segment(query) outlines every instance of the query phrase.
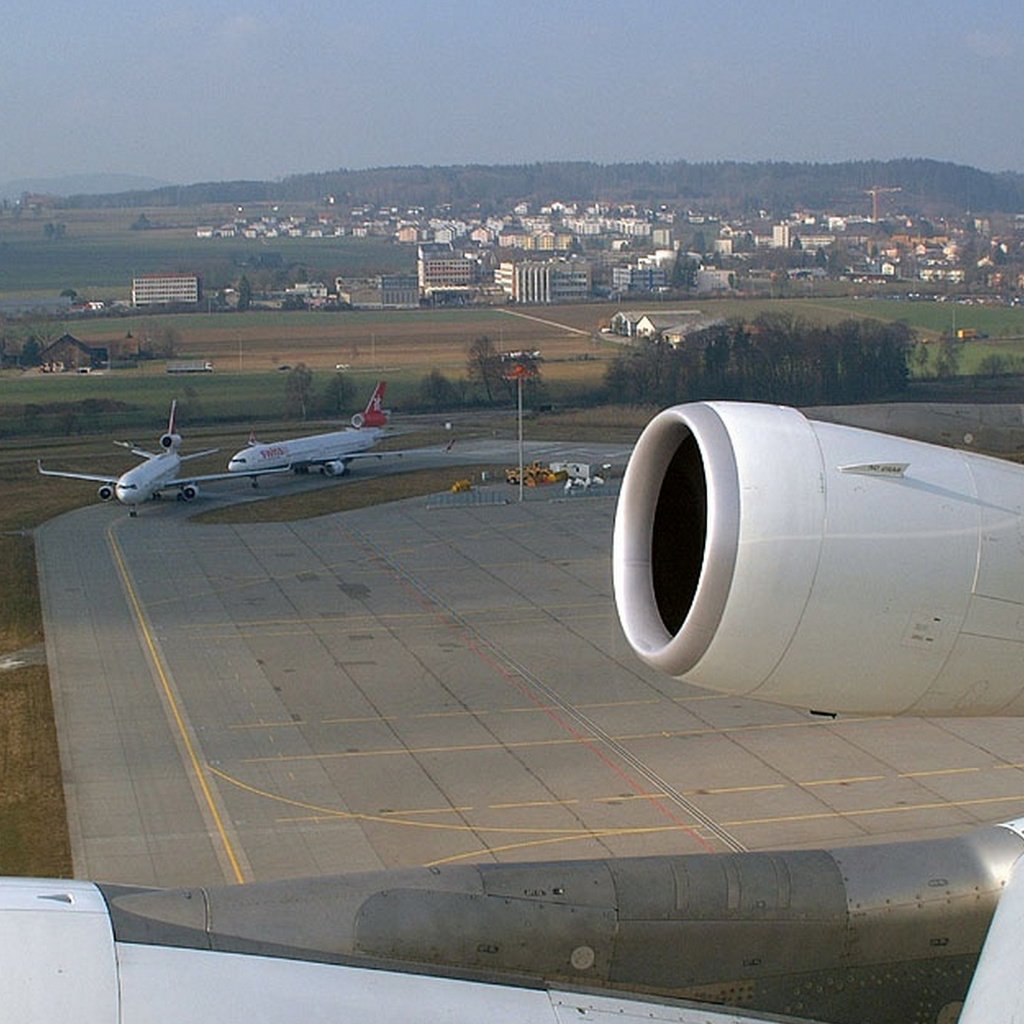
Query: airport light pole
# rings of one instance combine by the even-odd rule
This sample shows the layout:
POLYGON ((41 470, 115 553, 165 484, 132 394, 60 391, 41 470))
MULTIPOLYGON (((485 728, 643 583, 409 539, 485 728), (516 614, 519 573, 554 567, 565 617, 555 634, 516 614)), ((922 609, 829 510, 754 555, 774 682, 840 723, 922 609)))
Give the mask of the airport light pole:
POLYGON ((524 362, 517 362, 504 374, 505 380, 515 380, 517 385, 518 456, 518 500, 520 504, 524 499, 524 454, 523 431, 523 388, 525 380, 536 376, 536 369, 524 362))

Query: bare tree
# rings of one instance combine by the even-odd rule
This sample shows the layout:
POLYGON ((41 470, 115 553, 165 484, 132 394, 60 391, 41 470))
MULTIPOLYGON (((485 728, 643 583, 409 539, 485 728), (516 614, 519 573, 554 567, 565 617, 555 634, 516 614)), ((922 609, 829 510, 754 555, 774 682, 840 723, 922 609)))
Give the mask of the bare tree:
POLYGON ((502 359, 488 336, 480 336, 469 345, 467 360, 467 375, 471 383, 483 387, 488 403, 494 403, 495 393, 500 387, 502 376, 502 359))
POLYGON ((323 393, 321 404, 324 414, 334 417, 342 415, 350 406, 354 391, 352 383, 346 374, 342 372, 337 372, 328 380, 323 393))
POLYGON ((312 394, 313 373, 305 363, 298 363, 287 375, 285 386, 285 401, 287 415, 306 420, 312 394))

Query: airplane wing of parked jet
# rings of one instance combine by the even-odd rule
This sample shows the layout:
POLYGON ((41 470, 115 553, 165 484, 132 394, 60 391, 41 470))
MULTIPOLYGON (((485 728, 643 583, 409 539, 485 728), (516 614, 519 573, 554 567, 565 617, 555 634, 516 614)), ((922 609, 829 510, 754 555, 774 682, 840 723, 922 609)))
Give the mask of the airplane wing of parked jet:
POLYGON ((68 471, 50 470, 44 468, 41 460, 37 460, 37 464, 38 472, 42 475, 47 476, 81 480, 101 483, 113 486, 120 477, 115 475, 92 474, 68 471))

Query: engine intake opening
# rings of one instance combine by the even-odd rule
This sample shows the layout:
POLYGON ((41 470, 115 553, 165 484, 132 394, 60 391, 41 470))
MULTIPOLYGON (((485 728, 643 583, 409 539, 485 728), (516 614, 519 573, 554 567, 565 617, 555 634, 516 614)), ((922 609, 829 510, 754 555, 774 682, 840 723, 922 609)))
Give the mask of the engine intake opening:
POLYGON ((659 614, 667 631, 675 637, 691 609, 704 563, 707 532, 707 485, 701 453, 695 438, 690 433, 679 446, 666 471, 658 497, 652 529, 652 583, 659 614))

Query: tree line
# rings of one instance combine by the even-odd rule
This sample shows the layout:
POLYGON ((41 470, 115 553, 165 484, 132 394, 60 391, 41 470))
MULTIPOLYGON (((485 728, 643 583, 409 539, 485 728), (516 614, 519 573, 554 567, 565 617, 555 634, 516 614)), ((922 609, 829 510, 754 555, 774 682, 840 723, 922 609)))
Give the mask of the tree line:
MULTIPOLYGON (((576 395, 579 402, 669 406, 684 401, 719 400, 757 401, 800 406, 863 402, 894 398, 907 389, 911 354, 917 352, 914 334, 908 324, 849 319, 826 327, 784 314, 765 313, 750 321, 726 321, 688 335, 678 347, 652 340, 624 350, 609 366, 601 386, 588 395, 576 395)), ((540 360, 534 353, 501 353, 486 335, 468 345, 464 374, 453 378, 434 368, 422 378, 411 406, 433 410, 512 405, 516 400, 518 374, 523 374, 524 402, 533 409, 549 403, 540 360)), ((322 396, 316 393, 312 372, 302 364, 292 370, 286 382, 286 414, 302 420, 312 413, 339 414, 351 396, 342 373, 330 378, 322 396)))
POLYGON ((651 341, 623 352, 610 366, 605 377, 606 400, 622 403, 668 405, 686 401, 717 399, 755 401, 795 405, 837 404, 878 400, 897 395, 907 389, 908 357, 914 342, 913 331, 905 324, 850 319, 831 326, 812 325, 785 314, 764 314, 747 323, 736 319, 688 335, 678 347, 651 341))

